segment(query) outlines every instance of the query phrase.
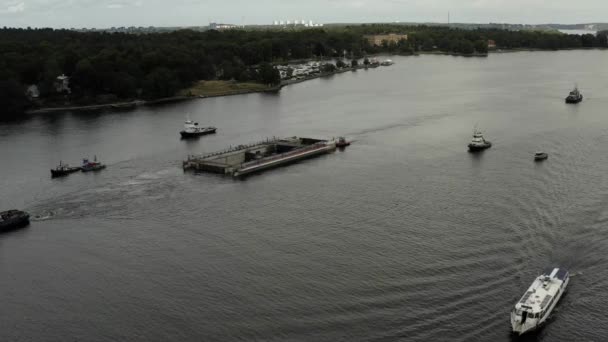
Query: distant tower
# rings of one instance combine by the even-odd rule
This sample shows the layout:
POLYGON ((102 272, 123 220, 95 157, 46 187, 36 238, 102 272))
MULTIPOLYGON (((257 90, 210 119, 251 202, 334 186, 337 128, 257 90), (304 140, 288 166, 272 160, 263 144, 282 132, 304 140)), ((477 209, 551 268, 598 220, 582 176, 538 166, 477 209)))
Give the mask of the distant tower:
POLYGON ((450 24, 450 13, 448 10, 448 18, 447 23, 449 27, 450 24))

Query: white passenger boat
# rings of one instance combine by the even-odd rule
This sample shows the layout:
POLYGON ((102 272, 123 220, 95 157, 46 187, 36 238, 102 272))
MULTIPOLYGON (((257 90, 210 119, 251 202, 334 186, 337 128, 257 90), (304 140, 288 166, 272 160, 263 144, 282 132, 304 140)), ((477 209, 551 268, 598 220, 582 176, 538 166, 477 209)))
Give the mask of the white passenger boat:
POLYGON ((181 138, 187 138, 216 133, 216 127, 200 127, 198 123, 188 119, 184 125, 184 130, 180 131, 181 138))
POLYGON ((535 330, 546 321, 562 296, 565 291, 569 281, 569 275, 568 271, 562 268, 553 268, 548 270, 536 278, 525 294, 515 306, 511 313, 511 319, 512 331, 519 335, 535 330))

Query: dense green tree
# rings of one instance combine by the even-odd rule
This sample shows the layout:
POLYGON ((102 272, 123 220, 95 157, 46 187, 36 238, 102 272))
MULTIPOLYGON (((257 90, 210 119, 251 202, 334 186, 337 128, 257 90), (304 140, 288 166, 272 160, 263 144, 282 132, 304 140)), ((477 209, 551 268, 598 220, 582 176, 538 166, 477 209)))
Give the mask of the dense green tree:
POLYGON ((346 63, 343 60, 339 59, 338 61, 337 59, 336 66, 338 68, 342 68, 346 67, 346 63))
POLYGON ((161 98, 173 96, 179 89, 179 83, 174 73, 172 73, 168 68, 157 68, 147 75, 144 81, 143 88, 143 93, 146 98, 161 98))
POLYGON ((279 84, 281 79, 280 74, 277 68, 268 63, 262 63, 259 68, 259 81, 264 84, 273 85, 279 84))
MULTIPOLYGON (((364 24, 308 29, 262 29, 195 32, 189 29, 165 33, 134 34, 42 29, 0 29, 0 80, 14 80, 2 86, 14 90, 37 84, 41 92, 41 102, 64 104, 66 100, 83 103, 99 98, 131 99, 139 95, 149 98, 172 96, 199 80, 223 79, 278 84, 280 73, 270 65, 292 59, 307 59, 321 56, 339 58, 347 54, 354 58, 377 53, 393 53, 410 54, 416 51, 437 49, 441 51, 465 54, 486 53, 488 39, 494 40, 500 49, 555 49, 589 47, 608 47, 608 32, 600 32, 596 35, 571 35, 524 30, 517 31, 491 28, 477 29, 460 29, 419 25, 415 26, 395 24, 364 24), (394 42, 384 42, 379 46, 370 45, 364 34, 407 34, 409 38, 394 42), (62 73, 70 77, 71 94, 58 94, 54 89, 54 81, 62 73)), ((8 105, 9 97, 3 96, 0 107, 23 108, 21 96, 8 105)), ((369 66, 369 59, 362 62, 369 66)))
POLYGON ((359 63, 357 59, 353 59, 351 62, 351 67, 355 68, 356 67, 360 64, 359 63))
POLYGON ((22 113, 27 108, 28 102, 25 93, 25 86, 14 80, 0 80, 0 104, 2 105, 2 109, 0 112, 0 119, 4 118, 4 119, 16 116, 22 113))
POLYGON ((477 40, 474 44, 474 49, 477 53, 481 53, 483 54, 488 53, 488 45, 486 41, 481 40, 477 40))

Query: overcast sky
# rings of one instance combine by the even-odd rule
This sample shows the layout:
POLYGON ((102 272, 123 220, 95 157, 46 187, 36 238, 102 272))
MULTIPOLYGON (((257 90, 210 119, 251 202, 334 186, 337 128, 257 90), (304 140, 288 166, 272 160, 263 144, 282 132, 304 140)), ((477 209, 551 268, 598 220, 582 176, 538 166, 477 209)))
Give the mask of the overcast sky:
POLYGON ((322 23, 335 22, 387 22, 396 21, 419 22, 446 22, 448 10, 453 22, 473 22, 477 23, 500 22, 533 24, 544 23, 567 23, 608 22, 608 0, 394 0, 117 0, 0 0, 0 26, 21 27, 88 27, 101 28, 115 26, 203 26, 213 22, 240 24, 270 24, 275 20, 311 20, 322 23))

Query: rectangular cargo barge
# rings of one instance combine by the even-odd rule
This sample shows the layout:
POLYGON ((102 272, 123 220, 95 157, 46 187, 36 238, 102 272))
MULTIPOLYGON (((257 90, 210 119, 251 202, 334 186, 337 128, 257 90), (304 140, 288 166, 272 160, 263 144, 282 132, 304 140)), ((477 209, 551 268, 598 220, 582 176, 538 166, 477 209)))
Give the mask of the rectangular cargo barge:
POLYGON ((238 177, 273 168, 307 158, 331 152, 336 149, 336 144, 335 140, 324 140, 309 138, 303 138, 294 137, 282 139, 272 139, 248 145, 240 145, 234 148, 206 155, 198 156, 189 156, 183 163, 184 170, 194 170, 229 175, 238 177))

